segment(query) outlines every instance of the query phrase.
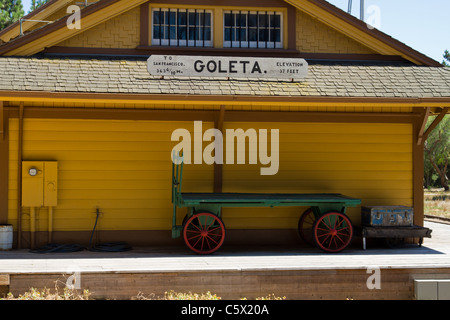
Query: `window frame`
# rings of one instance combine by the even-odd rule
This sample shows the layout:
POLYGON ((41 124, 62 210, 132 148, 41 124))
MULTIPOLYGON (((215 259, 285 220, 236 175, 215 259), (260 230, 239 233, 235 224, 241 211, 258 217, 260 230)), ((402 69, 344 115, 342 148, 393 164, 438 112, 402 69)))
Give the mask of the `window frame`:
POLYGON ((152 7, 150 11, 151 17, 151 45, 161 47, 161 46, 180 47, 192 48, 196 47, 203 48, 201 47, 208 48, 214 47, 214 11, 210 9, 173 8, 167 7, 152 7), (164 33, 168 27, 169 31, 169 35, 167 39, 166 38, 154 37, 155 25, 154 12, 163 12, 164 19, 163 23, 156 24, 160 27, 160 36, 162 27, 164 33), (199 16, 199 20, 201 14, 209 14, 210 25, 200 24, 194 23, 193 28, 191 26, 189 18, 191 13, 194 13, 197 20, 197 13, 199 16), (186 13, 186 24, 180 25, 186 28, 186 39, 178 39, 179 33, 178 15, 181 13, 186 13), (170 15, 173 11, 175 14, 175 25, 170 24, 170 15), (175 26, 175 39, 170 38, 170 28, 175 26), (208 27, 210 39, 205 41, 205 31, 208 27), (190 29, 194 29, 194 40, 190 40, 190 29), (196 28, 203 28, 203 33, 197 33, 196 28), (166 12, 168 12, 169 20, 168 25, 166 22, 166 12), (200 38, 203 34, 203 39, 200 38))
MULTIPOLYGON (((284 12, 275 10, 235 10, 223 10, 223 48, 237 48, 260 49, 284 49, 284 12), (238 28, 240 33, 244 28, 246 31, 246 40, 226 40, 226 29, 228 28, 226 25, 226 14, 246 15, 246 27, 234 26, 235 32, 238 28), (269 15, 269 26, 263 28, 269 32, 269 40, 263 41, 259 41, 259 20, 260 14, 266 15, 266 23, 269 15), (256 34, 258 38, 256 41, 249 41, 249 31, 251 27, 249 25, 249 15, 256 14, 257 24, 258 24, 256 34), (280 16, 279 27, 272 27, 270 21, 270 15, 280 16), (279 41, 270 40, 270 32, 275 29, 279 29, 279 41)), ((231 27, 231 32, 233 32, 233 27, 231 27)))

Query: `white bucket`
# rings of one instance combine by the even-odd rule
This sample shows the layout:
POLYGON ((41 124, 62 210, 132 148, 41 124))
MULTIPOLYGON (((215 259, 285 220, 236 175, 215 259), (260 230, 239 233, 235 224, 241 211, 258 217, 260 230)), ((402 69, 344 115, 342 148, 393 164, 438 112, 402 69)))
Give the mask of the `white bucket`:
POLYGON ((13 226, 11 225, 0 225, 0 251, 10 250, 12 249, 13 239, 13 226))

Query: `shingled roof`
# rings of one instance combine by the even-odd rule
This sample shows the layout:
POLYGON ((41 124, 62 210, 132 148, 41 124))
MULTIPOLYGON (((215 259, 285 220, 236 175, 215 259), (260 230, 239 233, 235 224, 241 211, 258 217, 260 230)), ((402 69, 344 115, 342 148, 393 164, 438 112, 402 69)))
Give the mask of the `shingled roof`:
POLYGON ((290 82, 273 79, 230 79, 155 77, 148 74, 146 60, 88 59, 73 59, 0 57, 0 91, 27 91, 59 93, 64 92, 91 93, 152 94, 222 95, 280 96, 285 97, 301 96, 322 97, 385 97, 418 98, 450 97, 450 68, 426 67, 407 65, 372 65, 310 64, 308 75, 303 81, 290 82))

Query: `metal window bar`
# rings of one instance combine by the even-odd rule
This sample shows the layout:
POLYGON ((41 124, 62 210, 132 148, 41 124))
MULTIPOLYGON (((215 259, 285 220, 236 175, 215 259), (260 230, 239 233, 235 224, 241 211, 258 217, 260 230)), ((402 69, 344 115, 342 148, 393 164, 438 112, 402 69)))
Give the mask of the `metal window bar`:
POLYGON ((268 46, 269 36, 269 26, 268 13, 266 10, 265 15, 266 24, 265 29, 266 27, 265 33, 266 37, 265 44, 265 48, 269 47, 268 46))
POLYGON ((233 46, 233 37, 235 42, 237 41, 237 15, 232 13, 232 39, 231 37, 232 44, 232 48, 233 46))
POLYGON ((178 23, 180 21, 178 20, 180 15, 180 9, 177 9, 177 15, 175 19, 175 23, 177 24, 176 30, 175 30, 177 38, 177 47, 181 46, 180 45, 180 27, 178 23))
POLYGON ((206 11, 204 8, 203 15, 203 47, 205 47, 205 40, 206 24, 206 11))
MULTIPOLYGON (((273 32, 272 33, 274 49, 276 48, 276 28, 275 30, 276 22, 275 24, 276 20, 276 12, 274 12, 273 15, 273 22, 274 26, 273 24, 272 29, 273 32)), ((280 22, 281 24, 281 21, 280 22)))
POLYGON ((241 25, 242 21, 242 15, 240 10, 239 12, 239 16, 238 20, 239 28, 239 48, 242 48, 242 23, 241 25))
POLYGON ((160 7, 159 12, 159 44, 162 45, 162 17, 163 19, 162 14, 162 10, 160 7))
POLYGON ((258 50, 259 48, 259 37, 260 33, 259 20, 259 12, 257 12, 257 34, 256 41, 258 50))
POLYGON ((238 40, 238 30, 239 26, 238 15, 237 13, 232 11, 232 35, 231 40, 232 48, 234 45, 235 47, 238 40), (233 43, 233 39, 234 37, 234 41, 233 43))
POLYGON ((168 12, 167 16, 168 22, 167 20, 168 28, 168 36, 167 34, 168 42, 169 47, 171 44, 171 33, 170 28, 171 30, 170 14, 170 8, 168 8, 168 12))
POLYGON ((186 19, 186 41, 185 46, 188 47, 189 45, 189 16, 189 10, 187 9, 185 9, 186 19))
POLYGON ((233 39, 235 42, 236 38, 236 16, 232 11, 231 16, 232 20, 231 31, 231 47, 233 47, 233 39))
POLYGON ((194 18, 194 47, 197 47, 197 35, 196 37, 197 33, 197 9, 195 9, 194 18))
POLYGON ((230 45, 231 43, 230 47, 233 48, 233 37, 234 39, 233 35, 235 34, 234 28, 235 22, 233 11, 230 11, 230 18, 231 16, 230 21, 231 22, 230 29, 230 45))

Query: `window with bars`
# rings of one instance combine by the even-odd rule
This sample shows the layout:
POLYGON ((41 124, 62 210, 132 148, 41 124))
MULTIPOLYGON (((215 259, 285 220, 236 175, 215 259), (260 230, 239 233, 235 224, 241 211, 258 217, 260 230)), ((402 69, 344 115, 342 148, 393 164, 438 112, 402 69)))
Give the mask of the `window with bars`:
POLYGON ((256 11, 233 11, 224 11, 224 47, 253 48, 282 48, 282 14, 278 12, 256 11))
POLYGON ((152 44, 155 45, 197 47, 210 47, 213 45, 212 38, 212 11, 208 10, 192 9, 181 9, 157 8, 152 10, 152 44))

